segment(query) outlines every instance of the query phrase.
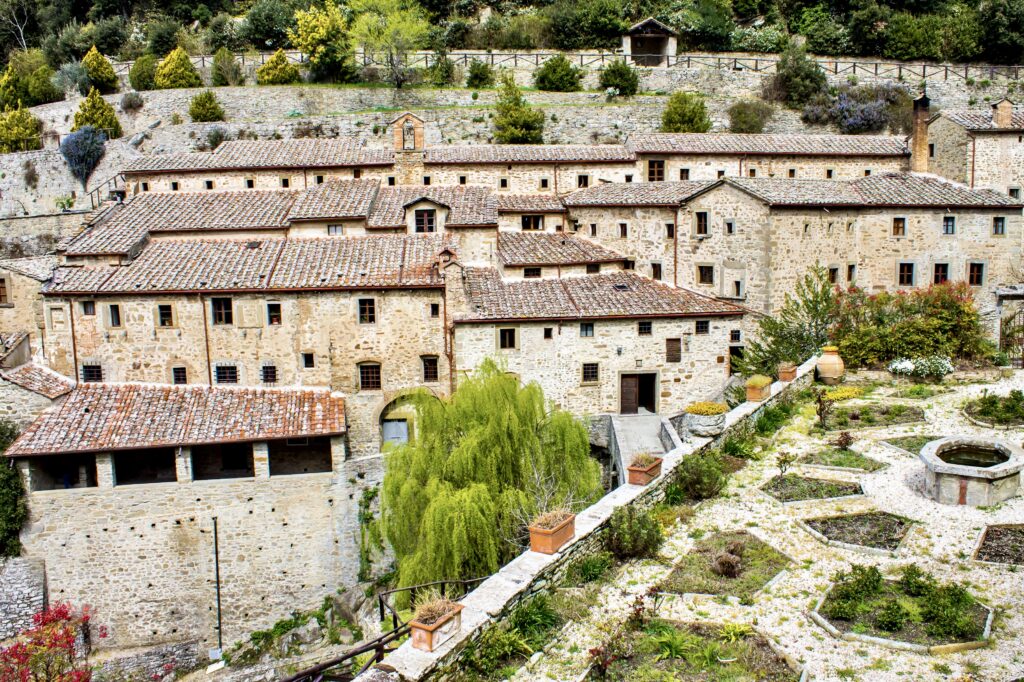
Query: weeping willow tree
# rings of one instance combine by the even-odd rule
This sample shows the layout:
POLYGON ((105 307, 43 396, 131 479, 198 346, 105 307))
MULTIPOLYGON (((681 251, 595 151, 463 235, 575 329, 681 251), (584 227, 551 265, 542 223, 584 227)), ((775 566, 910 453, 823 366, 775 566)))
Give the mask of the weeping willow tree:
POLYGON ((569 413, 549 407, 537 383, 521 386, 517 378, 507 374, 489 359, 447 400, 439 400, 425 393, 413 397, 417 412, 417 429, 413 440, 387 453, 382 495, 381 522, 396 557, 400 587, 444 579, 462 579, 491 574, 522 550, 526 524, 537 513, 561 507, 582 508, 602 495, 599 464, 589 456, 588 430, 569 413))

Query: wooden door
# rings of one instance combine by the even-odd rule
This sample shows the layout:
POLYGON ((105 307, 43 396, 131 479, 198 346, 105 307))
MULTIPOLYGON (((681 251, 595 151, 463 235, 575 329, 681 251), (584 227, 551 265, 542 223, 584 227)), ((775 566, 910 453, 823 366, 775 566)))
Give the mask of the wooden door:
POLYGON ((620 400, 620 414, 636 414, 638 410, 639 380, 639 376, 634 374, 622 375, 621 379, 620 400))

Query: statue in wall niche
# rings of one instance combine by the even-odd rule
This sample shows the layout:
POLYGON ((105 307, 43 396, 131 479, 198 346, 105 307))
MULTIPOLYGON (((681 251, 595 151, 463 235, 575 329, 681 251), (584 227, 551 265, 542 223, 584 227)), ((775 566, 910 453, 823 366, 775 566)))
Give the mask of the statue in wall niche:
POLYGON ((415 128, 411 120, 407 120, 403 127, 403 150, 415 150, 415 128))

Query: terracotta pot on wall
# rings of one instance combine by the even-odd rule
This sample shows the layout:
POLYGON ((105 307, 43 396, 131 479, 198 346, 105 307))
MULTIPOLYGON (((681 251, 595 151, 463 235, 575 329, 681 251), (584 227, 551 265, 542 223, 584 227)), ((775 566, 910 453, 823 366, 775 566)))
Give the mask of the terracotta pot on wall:
POLYGON ((450 639, 461 629, 461 616, 462 604, 457 604, 454 610, 430 625, 425 625, 414 620, 409 623, 411 632, 411 641, 414 648, 429 652, 433 651, 450 639))
POLYGON ((661 458, 655 458, 655 462, 648 467, 634 466, 627 467, 628 475, 628 484, 635 485, 644 486, 648 484, 659 476, 661 472, 663 459, 661 458))
POLYGON ((791 382, 796 379, 797 369, 796 365, 792 363, 781 363, 778 368, 778 380, 784 382, 791 382))
POLYGON ((537 528, 532 526, 529 527, 530 541, 530 549, 535 552, 546 554, 554 554, 565 544, 575 536, 575 515, 571 515, 554 528, 550 529, 537 528))
POLYGON ((767 399, 770 396, 771 388, 770 384, 762 387, 752 386, 746 386, 746 400, 749 402, 761 402, 767 399))
POLYGON ((838 348, 829 346, 822 349, 822 354, 817 361, 816 366, 819 380, 823 383, 830 386, 839 384, 845 376, 845 365, 838 353, 838 348))

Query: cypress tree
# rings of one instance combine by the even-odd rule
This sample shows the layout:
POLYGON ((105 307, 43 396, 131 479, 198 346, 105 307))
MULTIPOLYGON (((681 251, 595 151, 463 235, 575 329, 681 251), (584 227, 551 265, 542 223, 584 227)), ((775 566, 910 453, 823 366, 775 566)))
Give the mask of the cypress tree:
POLYGON ((92 127, 106 134, 107 138, 119 138, 122 134, 122 129, 113 107, 102 98, 96 88, 91 88, 87 97, 81 103, 78 111, 74 114, 73 132, 87 126, 92 127))
POLYGON ((544 113, 540 111, 532 110, 515 83, 511 74, 506 74, 502 81, 500 96, 496 106, 496 115, 494 120, 495 132, 495 142, 502 144, 539 144, 543 142, 544 113))

